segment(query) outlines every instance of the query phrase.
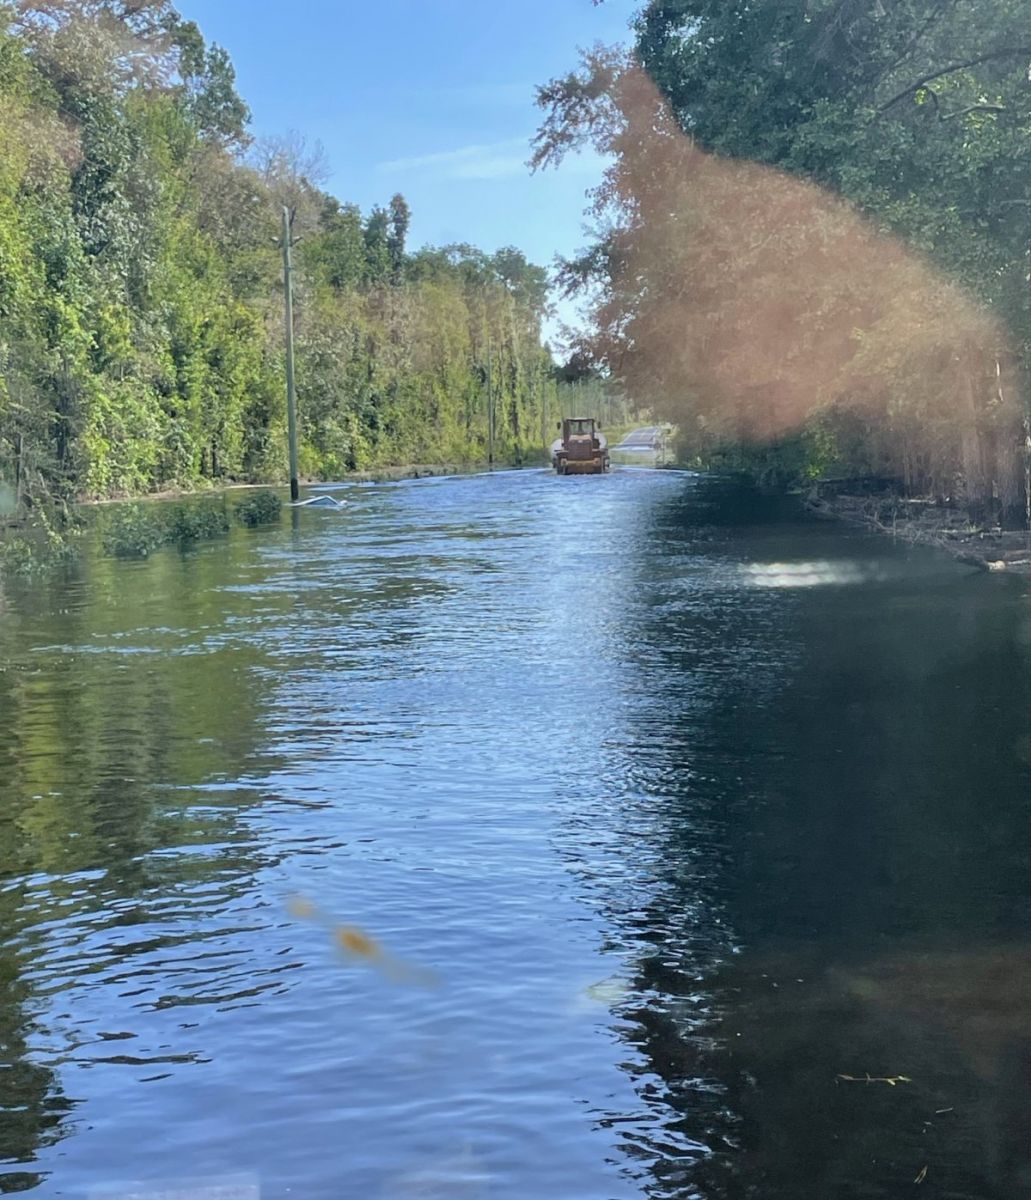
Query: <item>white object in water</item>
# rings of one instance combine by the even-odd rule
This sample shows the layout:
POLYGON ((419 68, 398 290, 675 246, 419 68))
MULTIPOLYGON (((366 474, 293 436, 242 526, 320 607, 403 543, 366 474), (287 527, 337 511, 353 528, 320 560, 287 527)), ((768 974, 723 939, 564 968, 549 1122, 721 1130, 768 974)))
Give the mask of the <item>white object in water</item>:
POLYGON ((330 509, 340 509, 346 506, 346 502, 338 500, 328 495, 321 495, 292 503, 289 507, 314 507, 330 509))

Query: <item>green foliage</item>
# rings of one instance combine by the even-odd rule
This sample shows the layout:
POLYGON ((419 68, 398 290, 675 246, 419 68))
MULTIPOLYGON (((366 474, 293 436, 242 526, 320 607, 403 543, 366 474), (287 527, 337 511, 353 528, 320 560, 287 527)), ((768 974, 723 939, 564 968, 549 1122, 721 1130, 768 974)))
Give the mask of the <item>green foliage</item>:
MULTIPOLYGON (((237 93, 231 61, 165 0, 34 0, 0 12, 0 476, 27 502, 113 497, 282 478, 286 458, 281 258, 274 243, 285 204, 302 236, 296 250, 296 315, 302 460, 308 475, 329 476, 357 468, 422 461, 473 462, 486 457, 488 401, 495 407, 499 459, 520 460, 537 451, 560 401, 539 332, 546 305, 546 275, 512 249, 492 257, 467 247, 408 253, 409 206, 401 194, 367 214, 320 191, 318 155, 289 139, 246 157, 248 110, 237 93)), ((148 517, 129 511, 112 531, 113 544, 143 554, 154 547, 148 517)), ((181 537, 192 540, 191 525, 183 518, 181 537)))
POLYGON ((363 232, 365 251, 363 282, 368 285, 385 284, 390 279, 392 265, 390 217, 387 211, 379 206, 375 206, 365 223, 363 232))
POLYGON ((197 542, 223 536, 229 532, 230 524, 228 511, 224 501, 184 501, 171 504, 139 503, 114 505, 104 524, 102 542, 106 554, 123 558, 145 558, 161 547, 170 544, 186 549, 197 542))
POLYGON ((322 214, 318 231, 304 241, 300 249, 302 261, 309 275, 318 282, 340 291, 357 288, 362 281, 365 271, 365 244, 360 210, 354 205, 340 205, 334 200, 328 200, 322 214))
MULTIPOLYGON (((734 0, 717 4, 704 0, 650 0, 639 18, 637 50, 646 69, 698 143, 719 154, 765 162, 812 180, 844 196, 986 298, 1016 300, 1009 285, 1026 251, 1025 221, 1031 154, 1027 133, 1031 110, 1027 71, 1031 48, 1031 15, 1022 0, 895 0, 889 5, 848 0, 734 0)), ((1031 314, 1023 296, 1012 316, 1031 314)))
POLYGON ((402 195, 398 193, 393 196, 390 202, 388 211, 389 227, 387 238, 387 248, 390 259, 393 280, 397 282, 403 277, 405 265, 405 251, 407 235, 411 217, 410 208, 402 195))
POLYGON ((844 466, 843 458, 833 433, 823 425, 815 424, 795 435, 761 445, 694 437, 691 443, 691 452, 685 461, 696 469, 746 474, 764 487, 783 489, 802 487, 827 477, 844 466))
POLYGON ((7 577, 29 577, 38 570, 39 560, 32 541, 21 534, 13 534, 5 537, 0 544, 0 575, 7 577))
POLYGON ((185 547, 202 540, 207 540, 226 535, 230 528, 229 516, 224 502, 188 503, 174 505, 165 520, 166 540, 181 547, 185 547))
POLYGON ((244 526, 253 527, 277 523, 281 517, 282 502, 279 496, 271 490, 262 490, 251 494, 237 504, 235 509, 237 518, 244 526))
POLYGON ((845 469, 896 473, 915 489, 951 494, 959 477, 969 505, 1023 520, 1022 422, 1028 400, 1018 396, 1031 364, 1031 291, 1027 286, 1027 213, 1031 182, 1030 9, 1016 0, 647 0, 637 18, 634 55, 597 49, 585 57, 584 70, 553 81, 539 91, 545 114, 535 158, 543 166, 587 142, 614 156, 614 166, 594 199, 606 236, 563 270, 569 289, 594 286, 598 332, 591 351, 625 379, 638 403, 666 403, 704 456, 712 442, 737 442, 744 457, 767 455, 758 443, 785 448, 811 420, 830 426, 845 469))
POLYGON ((79 539, 84 522, 76 511, 59 502, 38 502, 33 505, 32 519, 6 528, 0 523, 0 577, 13 578, 34 578, 75 562, 79 554, 79 539))
POLYGON ((128 504, 118 506, 104 530, 102 541, 105 553, 122 558, 145 558, 166 543, 168 536, 167 525, 153 504, 128 504))
POLYGON ((64 535, 54 536, 45 529, 35 526, 26 531, 10 533, 0 537, 0 577, 29 579, 46 574, 61 566, 66 566, 77 561, 79 551, 74 535, 70 532, 64 535))

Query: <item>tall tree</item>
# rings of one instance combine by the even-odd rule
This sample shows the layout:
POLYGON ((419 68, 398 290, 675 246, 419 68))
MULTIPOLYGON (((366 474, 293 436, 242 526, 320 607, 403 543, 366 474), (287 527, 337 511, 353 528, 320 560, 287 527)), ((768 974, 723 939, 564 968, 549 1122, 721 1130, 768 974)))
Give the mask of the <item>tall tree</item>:
POLYGON ((483 348, 494 347, 498 457, 519 460, 539 449, 543 412, 555 397, 541 386, 551 362, 538 337, 544 274, 512 250, 493 256, 466 246, 407 253, 409 207, 400 195, 367 213, 324 192, 327 170, 321 150, 295 135, 248 145, 246 107, 237 93, 231 61, 165 0, 23 0, 0 8, 0 490, 38 509, 82 496, 110 496, 231 479, 278 479, 285 460, 284 367, 279 236, 283 204, 294 217, 298 368, 303 470, 313 476, 390 463, 483 460, 488 440, 483 348))
MULTIPOLYGON (((538 146, 538 162, 546 162, 587 136, 622 157, 598 199, 616 222, 568 274, 604 278, 621 271, 627 229, 641 226, 640 196, 662 182, 681 209, 680 245, 692 238, 689 217, 692 207, 710 232, 711 197, 727 179, 725 216, 738 212, 749 221, 727 245, 728 262, 744 261, 758 237, 753 223, 780 239, 767 244, 814 254, 827 207, 797 193, 798 208, 780 210, 775 230, 758 195, 766 185, 777 191, 776 175, 713 169, 727 159, 767 165, 845 199, 879 231, 891 233, 1006 322, 1013 347, 1026 368, 1031 346, 1031 297, 1026 286, 1026 197, 1031 191, 1031 87, 1031 11, 1018 0, 901 0, 890 5, 867 0, 651 0, 637 20, 637 67, 617 53, 590 55, 585 70, 554 82, 540 92, 547 115, 538 146), (648 106, 647 86, 658 90, 659 127, 635 126, 647 143, 636 148, 625 135, 634 104, 648 106), (660 154, 660 129, 667 148, 681 138, 698 153, 660 154), (660 173, 650 180, 644 172, 648 158, 660 173)), ((1015 372, 993 321, 973 317, 960 342, 971 391, 964 403, 966 428, 959 457, 974 508, 1000 505, 1008 521, 1023 520, 1020 413, 1014 399, 1015 372)), ((908 331, 896 305, 896 326, 886 320, 890 296, 866 293, 866 312, 852 311, 855 336, 842 349, 849 362, 871 364, 870 340, 875 331, 885 361, 911 364, 895 381, 895 411, 905 411, 917 359, 926 375, 934 355, 948 362, 946 329, 935 352, 918 337, 908 358, 901 343, 908 331)), ((798 328, 805 327, 806 297, 798 295, 789 313, 791 286, 781 292, 780 309, 798 328)), ((702 255, 685 278, 667 280, 671 297, 699 287, 702 255)), ((944 290, 928 281, 923 301, 930 309, 944 290)), ((821 299, 842 311, 845 284, 834 298, 824 286, 821 299)), ((943 364, 932 376, 951 395, 954 389, 943 364)), ((707 315, 719 314, 722 293, 716 290, 707 315)), ((843 390, 861 390, 858 380, 849 377, 843 390)), ((809 305, 812 315, 822 319, 827 307, 809 305)), ((799 360, 806 353, 804 338, 794 349, 799 360)), ((671 233, 669 215, 658 220, 671 233)))
POLYGON ((402 279, 404 269, 407 237, 411 219, 410 209, 403 195, 397 193, 391 198, 388 209, 389 221, 389 231, 387 237, 387 248, 394 280, 402 279))
POLYGON ((166 20, 171 39, 179 53, 178 69, 185 108, 201 136, 225 146, 241 148, 248 144, 247 126, 250 120, 249 109, 237 92, 235 70, 227 52, 218 45, 206 45, 197 24, 176 18, 166 20))
POLYGON ((390 277, 392 264, 391 260, 390 239, 391 235, 390 214, 382 206, 376 205, 371 211, 365 223, 363 233, 365 245, 365 282, 369 284, 379 284, 387 282, 390 277))

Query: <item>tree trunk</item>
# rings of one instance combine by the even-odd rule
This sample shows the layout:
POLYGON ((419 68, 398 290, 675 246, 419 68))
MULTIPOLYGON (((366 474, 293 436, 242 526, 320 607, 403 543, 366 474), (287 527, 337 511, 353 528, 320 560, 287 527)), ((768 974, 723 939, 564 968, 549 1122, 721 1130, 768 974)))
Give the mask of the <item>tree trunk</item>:
POLYGON ((1008 422, 996 433, 995 458, 996 462, 995 473, 1000 512, 1000 522, 1003 529, 1023 529, 1026 523, 1026 503, 1024 473, 1024 451, 1022 445, 1021 429, 1013 422, 1008 422))
POLYGON ((1001 359, 997 359, 995 365, 997 393, 999 403, 995 447, 995 468, 996 484, 1000 507, 1000 522, 1003 529, 1021 529, 1027 526, 1027 497, 1026 484, 1027 452, 1025 418, 1012 398, 1018 394, 1014 379, 1004 377, 1004 366, 1001 359))
POLYGON ((968 363, 961 366, 964 405, 961 444, 962 467, 964 479, 965 506, 972 520, 976 522, 984 521, 991 512, 993 498, 990 473, 986 470, 985 447, 980 426, 976 386, 968 363))

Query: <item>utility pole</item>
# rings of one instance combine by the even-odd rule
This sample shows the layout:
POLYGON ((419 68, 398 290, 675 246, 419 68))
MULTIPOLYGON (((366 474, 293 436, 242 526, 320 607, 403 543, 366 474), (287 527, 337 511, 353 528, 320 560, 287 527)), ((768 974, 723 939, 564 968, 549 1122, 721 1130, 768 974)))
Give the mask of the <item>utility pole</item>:
POLYGON ((541 435, 541 447, 545 455, 548 455, 553 439, 550 435, 551 421, 551 408, 550 404, 551 382, 543 366, 539 364, 535 371, 536 391, 539 396, 541 413, 540 431, 541 435))
POLYGON ((487 391, 488 423, 488 467, 492 471, 494 463, 495 421, 493 389, 492 380, 492 352, 491 343, 488 339, 487 362, 487 391))
POLYGON ((282 243, 284 266, 285 319, 286 333, 287 414, 289 451, 290 494, 292 502, 297 502, 299 498, 298 456, 294 352, 293 290, 292 281, 292 221, 289 209, 284 204, 282 212, 282 243))

